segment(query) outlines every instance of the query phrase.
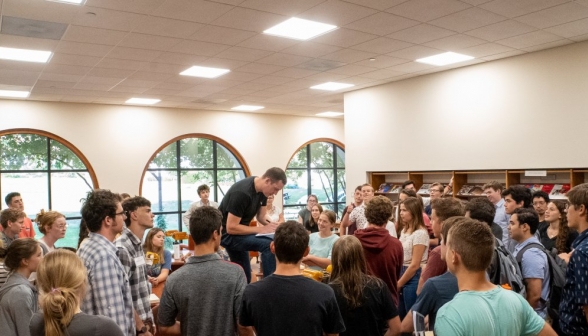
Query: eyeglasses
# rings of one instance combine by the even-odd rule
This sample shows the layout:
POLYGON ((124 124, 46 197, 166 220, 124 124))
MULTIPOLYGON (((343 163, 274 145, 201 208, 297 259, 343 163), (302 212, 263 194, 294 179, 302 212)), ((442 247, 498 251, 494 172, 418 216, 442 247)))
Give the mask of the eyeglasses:
POLYGON ((115 213, 115 216, 121 215, 119 216, 127 217, 126 213, 124 210, 119 213, 115 213))
POLYGON ((436 192, 441 192, 441 190, 437 189, 429 189, 430 194, 431 193, 436 192))

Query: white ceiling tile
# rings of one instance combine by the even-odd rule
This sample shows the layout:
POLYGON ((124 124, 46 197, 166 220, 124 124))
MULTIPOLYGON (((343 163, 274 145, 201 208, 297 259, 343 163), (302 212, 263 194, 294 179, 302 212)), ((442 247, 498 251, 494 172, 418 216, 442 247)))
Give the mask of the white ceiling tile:
POLYGON ((51 87, 56 88, 72 88, 75 84, 75 82, 55 81, 47 80, 43 80, 39 79, 35 84, 34 88, 40 88, 44 87, 51 88, 51 87))
POLYGON ((485 3, 492 1, 493 0, 459 0, 461 1, 469 4, 474 6, 478 6, 485 3))
POLYGON ((200 56, 180 53, 168 52, 162 52, 158 57, 154 59, 155 62, 164 63, 178 64, 185 65, 195 65, 208 59, 208 56, 200 56))
POLYGON ((130 12, 142 14, 149 14, 158 7, 165 1, 161 0, 143 0, 138 2, 134 1, 107 0, 87 0, 85 4, 86 6, 103 8, 122 11, 126 12, 130 12))
POLYGON ((87 74, 92 68, 91 67, 73 66, 69 65, 65 65, 49 62, 45 67, 43 73, 54 73, 68 75, 75 75, 82 76, 87 74))
POLYGON ((536 28, 530 26, 520 22, 513 20, 507 20, 469 31, 468 30, 465 34, 469 35, 489 41, 494 41, 511 37, 531 32, 536 30, 536 28))
POLYGON ((330 73, 340 74, 344 75, 353 76, 360 75, 365 73, 372 72, 374 69, 370 67, 361 66, 357 65, 347 65, 340 67, 327 71, 330 73))
POLYGON ((196 79, 194 80, 195 84, 184 83, 166 82, 168 81, 157 84, 154 88, 155 89, 159 89, 174 90, 176 94, 182 91, 188 90, 189 89, 200 83, 204 83, 204 80, 200 80, 196 79))
POLYGON ((363 18, 377 13, 376 10, 337 0, 328 0, 304 12, 300 13, 297 17, 310 20, 336 25, 340 27, 363 18))
POLYGON ((338 81, 344 78, 348 78, 348 75, 332 73, 328 72, 322 72, 305 78, 306 79, 316 81, 320 83, 322 83, 330 81, 338 81))
POLYGON ((243 89, 248 89, 257 91, 266 89, 273 86, 273 84, 252 83, 251 83, 245 83, 234 86, 234 88, 243 89))
POLYGON ((275 53, 264 58, 258 60, 257 62, 267 64, 290 67, 306 62, 312 59, 308 57, 281 53, 275 53))
POLYGON ((238 46, 255 49, 259 49, 264 50, 277 52, 292 46, 300 43, 300 41, 273 36, 263 34, 259 34, 238 44, 238 46))
POLYGON ((75 17, 72 23, 76 25, 124 31, 130 32, 135 24, 143 15, 94 7, 84 6, 84 10, 81 10, 75 17))
POLYGON ((295 16, 300 13, 317 5, 325 0, 298 0, 294 1, 288 0, 248 0, 243 2, 238 6, 253 9, 288 16, 295 16))
MULTIPOLYGON (((202 66, 220 68, 232 70, 236 69, 249 63, 250 62, 229 59, 217 58, 209 58, 201 62, 195 63, 193 64, 202 66)), ((223 75, 223 77, 227 75, 223 75)))
POLYGON ((257 63, 250 63, 248 64, 243 66, 236 69, 238 71, 240 71, 261 74, 266 75, 274 73, 281 70, 285 68, 286 67, 281 66, 277 66, 265 64, 257 63))
POLYGON ((369 34, 357 31, 344 28, 340 28, 336 30, 324 35, 322 35, 313 39, 314 42, 322 43, 346 48, 355 45, 371 40, 378 37, 377 35, 369 34))
POLYGON ((356 65, 366 66, 369 67, 381 69, 404 63, 406 63, 406 59, 397 58, 383 55, 378 55, 373 61, 369 59, 365 59, 361 61, 354 63, 356 65))
POLYGON ((159 36, 133 33, 129 33, 118 45, 118 46, 134 48, 150 50, 169 51, 176 45, 177 45, 184 40, 175 38, 159 36))
POLYGON ((204 56, 214 56, 227 49, 231 47, 230 46, 222 44, 197 41, 187 40, 183 40, 167 51, 177 52, 180 53, 197 55, 204 56))
POLYGON ((82 83, 78 82, 74 87, 74 89, 81 90, 89 90, 108 91, 112 86, 110 85, 102 84, 82 83))
POLYGON ((445 16, 435 20, 430 21, 431 24, 447 29, 463 33, 465 31, 471 30, 506 20, 506 18, 502 16, 486 10, 481 9, 476 7, 472 7, 462 11, 445 16))
POLYGON ((423 22, 427 22, 471 7, 472 6, 456 0, 413 0, 402 3, 385 11, 408 18, 423 22))
POLYGON ((409 47, 413 45, 412 43, 391 39, 383 37, 381 37, 353 46, 352 49, 378 54, 384 54, 409 47))
POLYGON ((516 18, 516 20, 538 28, 545 28, 563 24, 588 17, 588 8, 579 4, 571 2, 554 7, 546 9, 516 18))
POLYGON ((28 49, 50 51, 55 51, 60 41, 55 40, 43 39, 29 37, 10 35, 4 34, 0 34, 0 46, 6 47, 28 49))
POLYGON ((112 86, 116 85, 121 82, 121 79, 116 78, 102 77, 86 76, 80 80, 79 83, 94 84, 100 84, 105 85, 112 86))
POLYGON ((136 70, 125 70, 117 69, 97 68, 95 67, 87 73, 88 76, 105 77, 117 78, 121 78, 122 79, 127 77, 132 74, 136 70))
POLYGON ((232 6, 200 0, 167 0, 158 8, 151 15, 162 17, 180 20, 204 23, 209 23, 231 10, 232 6))
POLYGON ((96 65, 101 59, 100 57, 86 56, 55 53, 51 58, 50 62, 53 63, 69 65, 78 66, 86 66, 91 67, 96 65))
POLYGON ((74 25, 70 25, 62 38, 63 41, 68 41, 99 44, 116 46, 128 34, 125 32, 91 27, 87 27, 74 25))
POLYGON ((281 52, 302 56, 313 57, 320 57, 327 54, 337 51, 342 49, 339 47, 333 46, 306 41, 304 43, 300 43, 287 48, 281 52))
POLYGON ((231 47, 217 54, 216 53, 216 57, 223 58, 239 60, 252 62, 260 59, 272 54, 272 52, 254 49, 245 48, 241 47, 231 47))
POLYGON ((187 38, 192 35, 198 30, 204 27, 205 25, 198 23, 188 21, 176 20, 166 18, 151 16, 145 16, 139 20, 133 30, 133 32, 138 33, 179 38, 187 38))
POLYGON ((59 81, 76 83, 84 77, 84 75, 76 75, 57 73, 50 73, 46 71, 41 74, 39 78, 40 80, 55 81, 59 81))
POLYGON ((288 17, 280 15, 244 8, 236 7, 212 22, 212 24, 220 26, 256 32, 260 33, 269 28, 287 19, 288 17))
POLYGON ((576 42, 568 39, 562 39, 560 40, 551 42, 539 45, 532 46, 530 47, 524 48, 522 49, 528 52, 532 52, 551 48, 558 47, 570 44, 576 42))
POLYGON ((151 62, 152 63, 147 63, 142 67, 138 70, 149 72, 166 73, 179 75, 181 72, 187 69, 187 66, 183 65, 171 64, 151 62))
POLYGON ((149 62, 143 62, 132 60, 125 60, 110 58, 104 58, 96 65, 97 67, 113 69, 132 70, 138 70, 145 66, 149 62))
MULTIPOLYGON (((354 76, 352 77, 348 77, 341 81, 352 83, 357 86, 364 85, 364 84, 374 82, 376 79, 366 77, 358 76, 354 76)), ((384 70, 385 77, 386 76, 391 76, 392 72, 389 70, 384 70)), ((397 74, 399 74, 397 72, 393 72, 393 73, 397 74)), ((373 75, 374 72, 369 73, 373 75)))
POLYGON ((499 59, 506 58, 523 54, 527 53, 525 51, 517 50, 513 50, 513 51, 502 53, 484 57, 482 59, 486 60, 487 61, 491 61, 499 59))
POLYGON ((233 88, 229 88, 221 91, 224 94, 244 95, 246 95, 255 92, 255 90, 245 89, 233 88))
POLYGON ((374 53, 366 52, 357 50, 349 49, 343 49, 329 54, 321 57, 322 59, 326 59, 341 62, 348 63, 352 63, 366 59, 368 59, 375 56, 374 53))
POLYGON ((252 73, 235 71, 232 71, 222 76, 223 79, 239 81, 248 82, 263 76, 262 74, 256 74, 252 73))
POLYGON ((316 71, 294 67, 290 68, 287 68, 276 72, 271 75, 275 76, 291 78, 290 79, 291 82, 293 78, 294 79, 304 78, 318 73, 318 71, 316 71))
MULTIPOLYGON (((403 72, 407 73, 416 72, 432 68, 436 67, 435 66, 428 64, 421 63, 415 62, 410 62, 398 65, 388 68, 393 71, 403 72)), ((361 75, 364 76, 366 75, 361 75)))
MULTIPOLYGON (((142 93, 153 95, 175 95, 177 92, 177 90, 171 89, 151 88, 150 89, 146 89, 147 90, 142 93)), ((140 88, 144 90, 145 90, 145 88, 140 88)))
MULTIPOLYGON (((40 72, 44 69, 46 64, 44 63, 23 62, 19 62, 10 60, 5 60, 1 59, 0 62, 0 69, 17 70, 36 72, 40 72)), ((63 64, 65 62, 59 62, 59 64, 63 64)))
POLYGON ((407 1, 408 0, 343 0, 343 1, 356 4, 359 5, 368 7, 382 11, 386 9, 390 8, 394 6, 407 1))
POLYGON ((545 29, 545 31, 558 35, 563 37, 570 38, 580 35, 588 34, 588 19, 583 19, 545 29))
POLYGON ((442 50, 449 51, 466 48, 485 43, 486 41, 478 38, 461 34, 457 34, 459 35, 454 35, 433 41, 423 44, 426 46, 442 50))
POLYGON ((60 102, 63 97, 63 95, 51 94, 39 94, 32 92, 31 92, 30 96, 27 98, 31 100, 48 101, 53 101, 58 102, 59 100, 60 102))
POLYGON ((482 8, 504 16, 512 18, 535 12, 564 3, 570 0, 518 0, 514 1, 510 0, 494 0, 496 1, 491 1, 479 6, 482 8))
POLYGON ((568 39, 575 41, 576 42, 580 42, 588 40, 588 34, 584 34, 584 35, 575 36, 568 39))
POLYGON ((4 0, 2 3, 0 0, 1 8, 1 15, 24 18, 28 19, 64 23, 70 23, 77 14, 84 7, 59 4, 54 2, 31 0, 4 0))
POLYGON ((128 77, 128 79, 144 80, 149 81, 158 81, 156 82, 168 80, 173 77, 177 77, 178 76, 170 73, 161 73, 151 72, 141 71, 137 71, 128 77))
POLYGON ((196 32, 188 38, 191 39, 206 42, 216 43, 221 42, 228 45, 235 45, 252 37, 257 34, 254 32, 224 27, 211 25, 207 25, 196 32))
POLYGON ((410 60, 414 60, 416 59, 434 55, 442 52, 441 50, 428 47, 424 46, 415 46, 400 50, 387 54, 389 56, 410 60))
POLYGON ((480 58, 492 55, 508 52, 514 50, 511 48, 503 45, 492 43, 486 43, 472 47, 461 49, 456 50, 456 52, 477 58, 480 58))
POLYGON ((248 94, 252 97, 264 98, 268 98, 277 97, 275 96, 281 95, 281 93, 266 91, 268 90, 262 90, 248 94))
POLYGON ((112 48, 106 57, 111 58, 131 60, 141 61, 145 61, 149 62, 158 57, 161 53, 161 51, 148 50, 131 48, 117 46, 117 47, 112 48))
POLYGON ((76 55, 92 56, 99 57, 103 57, 107 55, 113 47, 112 46, 84 43, 61 41, 55 50, 56 53, 60 53, 76 55))
POLYGON ((133 79, 126 79, 124 80, 117 83, 116 82, 117 86, 122 86, 139 88, 148 89, 146 88, 151 88, 160 83, 156 81, 139 80, 133 79))
POLYGON ((390 34, 419 24, 420 22, 408 19, 396 15, 380 12, 370 16, 353 22, 344 26, 347 28, 352 29, 368 33, 382 36, 390 34))
POLYGON ((432 41, 441 38, 457 34, 453 31, 427 24, 421 24, 416 26, 405 29, 386 36, 398 40, 412 43, 416 44, 420 44, 432 41))
POLYGON ((517 49, 522 49, 537 45, 543 44, 556 41, 562 38, 558 36, 547 32, 541 31, 536 31, 530 33, 524 34, 501 40, 495 41, 497 43, 511 47, 517 49))
POLYGON ((259 83, 263 83, 275 85, 279 85, 293 81, 293 78, 276 76, 274 75, 270 75, 272 76, 264 76, 256 79, 251 82, 259 83))
POLYGON ((39 77, 42 72, 21 71, 5 69, 0 69, 0 83, 6 85, 25 86, 29 86, 29 87, 33 86, 39 77))

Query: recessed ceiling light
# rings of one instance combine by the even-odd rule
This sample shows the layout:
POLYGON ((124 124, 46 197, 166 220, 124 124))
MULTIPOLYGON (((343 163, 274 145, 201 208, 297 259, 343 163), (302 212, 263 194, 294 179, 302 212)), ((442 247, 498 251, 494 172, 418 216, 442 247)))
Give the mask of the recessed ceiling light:
POLYGON ((4 47, 0 47, 0 59, 1 59, 30 62, 45 63, 51 58, 52 52, 48 51, 33 50, 27 49, 8 48, 4 47))
POLYGON ((239 111, 256 111, 264 108, 264 106, 243 105, 242 105, 237 106, 230 109, 232 110, 239 111))
POLYGON ((317 116, 330 117, 334 117, 343 115, 345 114, 341 112, 337 112, 327 111, 329 112, 324 112, 316 114, 317 116))
POLYGON ((201 77, 206 78, 215 78, 223 75, 231 71, 227 69, 197 66, 194 66, 180 73, 180 75, 189 76, 201 77))
POLYGON ((85 3, 86 0, 47 0, 53 2, 57 2, 69 4, 81 5, 85 3))
POLYGON ((148 105, 152 105, 157 103, 161 101, 160 99, 156 99, 140 98, 131 98, 124 103, 129 104, 133 104, 148 105))
POLYGON ((461 54, 452 52, 443 53, 423 58, 417 59, 416 62, 440 66, 461 62, 469 60, 474 59, 474 57, 461 54))
POLYGON ((283 22, 264 31, 265 34, 288 38, 300 40, 308 40, 331 31, 337 29, 337 26, 313 21, 296 18, 291 18, 283 22))
POLYGON ((7 90, 6 90, 0 90, 0 97, 4 97, 21 98, 27 98, 30 94, 30 92, 28 91, 7 90))
POLYGON ((311 89, 334 91, 351 87, 355 86, 353 84, 341 83, 331 82, 327 82, 319 85, 313 86, 312 85, 311 89))

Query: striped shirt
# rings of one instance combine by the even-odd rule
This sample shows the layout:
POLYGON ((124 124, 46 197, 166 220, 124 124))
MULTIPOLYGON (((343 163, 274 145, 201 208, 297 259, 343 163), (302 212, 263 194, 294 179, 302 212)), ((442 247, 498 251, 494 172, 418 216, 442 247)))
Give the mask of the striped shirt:
POLYGON ((109 317, 113 319, 121 329, 125 335, 132 336, 136 336, 135 327, 132 298, 129 284, 128 277, 117 255, 117 249, 114 244, 101 235, 96 233, 90 233, 86 243, 81 246, 77 253, 84 263, 88 273, 88 282, 89 286, 81 308, 83 312, 93 315, 101 315, 109 317))
POLYGON ((141 240, 131 231, 125 227, 120 237, 114 242, 118 250, 118 257, 128 277, 131 291, 134 309, 140 317, 142 321, 148 321, 153 322, 153 316, 150 303, 150 294, 149 283, 147 273, 147 266, 144 257, 145 256, 141 240))
POLYGON ((0 260, 0 288, 3 286, 7 279, 9 274, 8 270, 5 268, 4 264, 4 260, 0 260))

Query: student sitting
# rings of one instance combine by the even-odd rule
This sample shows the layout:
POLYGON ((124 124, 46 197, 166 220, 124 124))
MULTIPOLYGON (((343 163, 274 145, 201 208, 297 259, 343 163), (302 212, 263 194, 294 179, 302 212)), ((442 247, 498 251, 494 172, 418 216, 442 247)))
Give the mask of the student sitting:
POLYGON ((311 214, 309 220, 304 223, 304 225, 306 229, 310 234, 319 232, 318 221, 320 217, 320 215, 323 211, 323 208, 319 203, 315 204, 311 207, 311 214))
POLYGON ((57 240, 65 237, 67 226, 66 220, 64 215, 56 211, 47 211, 41 210, 41 212, 37 214, 35 221, 37 223, 39 230, 44 236, 39 239, 39 242, 44 254, 45 255, 55 249, 55 243, 57 240))
POLYGON ((38 242, 31 238, 24 238, 15 241, 6 249, 0 247, 0 258, 4 258, 5 267, 11 272, 5 284, 0 289, 0 333, 4 336, 29 336, 29 321, 38 308, 38 297, 37 290, 28 280, 32 272, 35 272, 39 263, 43 257, 41 248, 38 242))
POLYGON ((30 322, 30 336, 58 335, 81 336, 91 335, 100 336, 123 336, 122 331, 113 320, 105 316, 93 315, 88 315, 80 311, 80 302, 85 293, 87 279, 86 270, 80 258, 74 253, 68 250, 58 249, 44 257, 37 270, 37 282, 41 293, 40 304, 42 311, 34 314, 30 322))
MULTIPOLYGON (((331 253, 334 244, 340 237, 333 233, 332 230, 336 221, 336 216, 334 212, 329 210, 326 210, 320 214, 318 221, 318 232, 310 234, 309 243, 310 253, 301 261, 311 268, 317 270, 325 269, 331 262, 331 253)), ((317 206, 315 205, 313 209, 317 206)))
POLYGON ((400 321, 397 308, 385 283, 380 279, 367 274, 367 266, 362 245, 355 236, 345 236, 336 242, 333 248, 333 268, 330 286, 333 288, 346 329, 340 336, 388 336, 400 334, 400 321))
POLYGON ((147 272, 148 278, 153 287, 161 283, 165 282, 171 270, 172 259, 172 255, 170 251, 164 249, 165 234, 163 230, 159 228, 152 228, 148 233, 143 246, 146 254, 147 272))
POLYGON ((552 328, 538 315, 534 311, 523 297, 518 294, 495 285, 488 281, 486 271, 492 259, 494 252, 495 238, 487 224, 467 218, 462 222, 456 224, 448 231, 446 259, 448 270, 456 276, 458 283, 459 293, 455 295, 454 299, 443 306, 438 312, 435 324, 435 334, 439 336, 494 335, 556 335, 552 328))

